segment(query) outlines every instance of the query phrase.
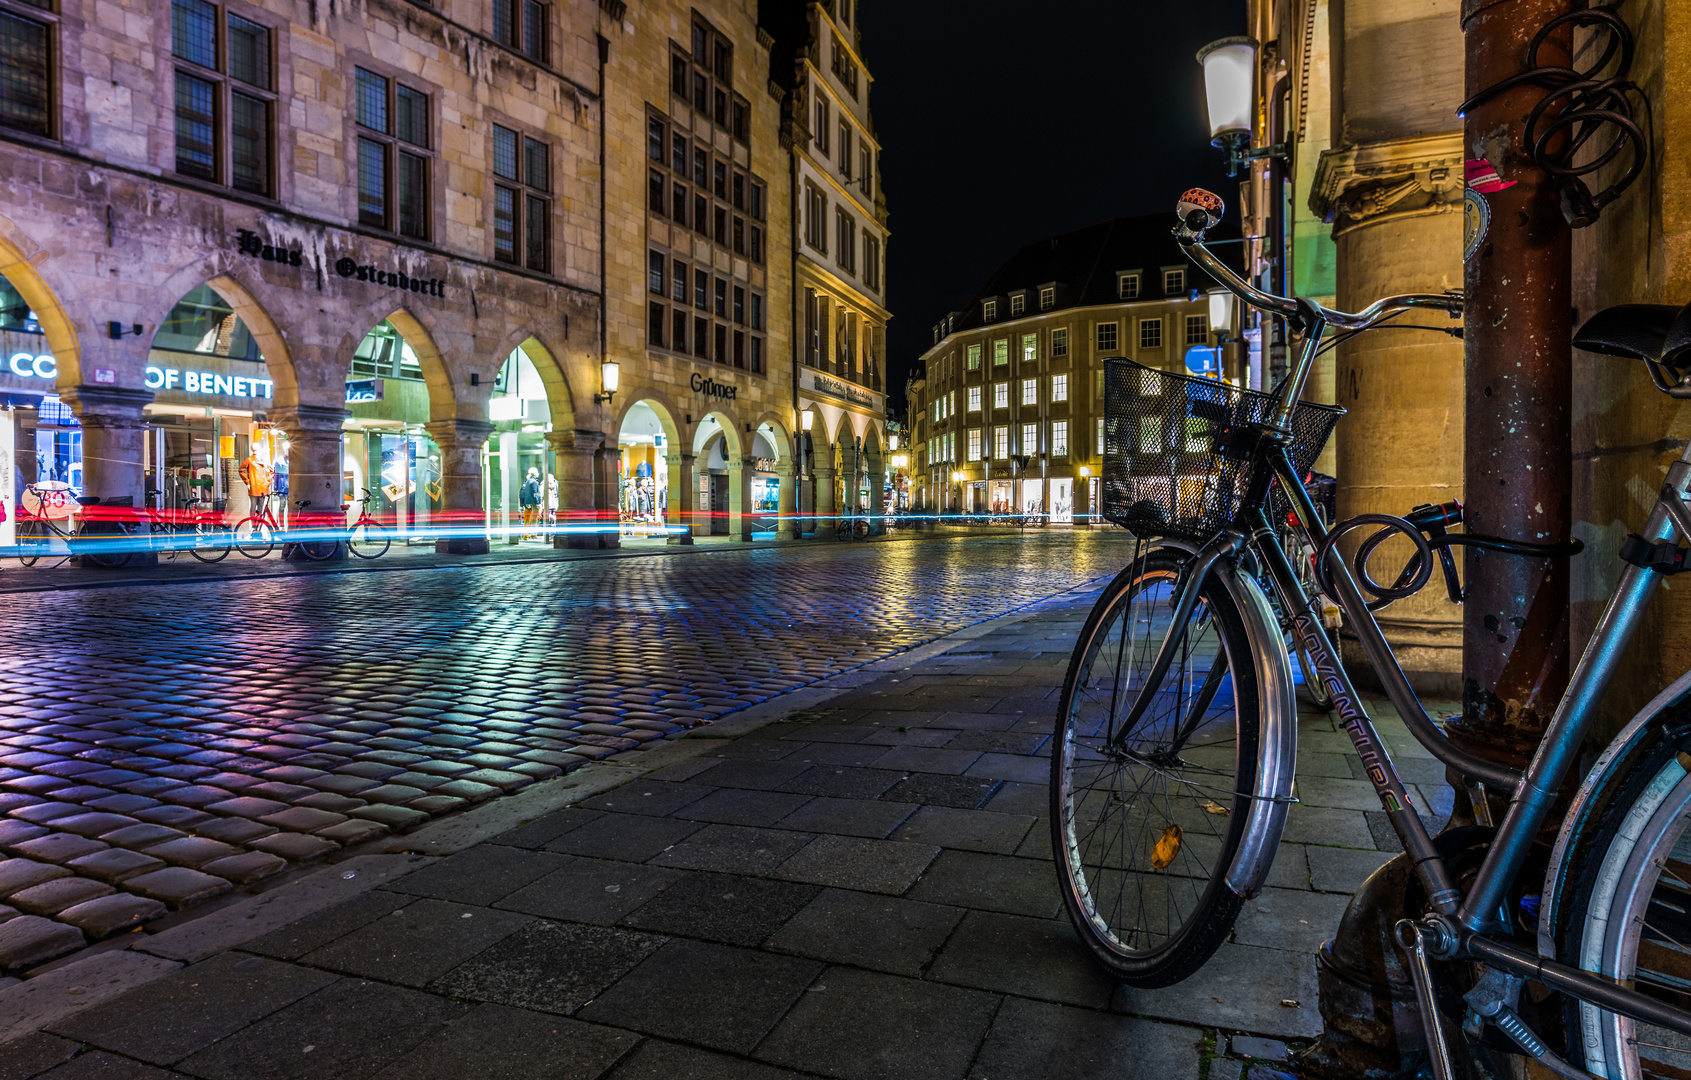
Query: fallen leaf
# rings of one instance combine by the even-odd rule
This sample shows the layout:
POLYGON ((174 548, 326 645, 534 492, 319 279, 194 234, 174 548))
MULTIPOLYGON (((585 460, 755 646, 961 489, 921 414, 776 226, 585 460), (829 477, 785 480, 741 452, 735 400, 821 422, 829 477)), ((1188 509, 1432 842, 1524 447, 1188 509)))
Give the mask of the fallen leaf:
POLYGON ((1213 815, 1230 815, 1229 809, 1209 800, 1205 800, 1199 803, 1200 808, 1213 815))
POLYGON ((1172 824, 1166 828, 1154 847, 1151 860, 1153 868, 1160 870, 1166 868, 1173 862, 1181 847, 1182 831, 1178 825, 1172 824))

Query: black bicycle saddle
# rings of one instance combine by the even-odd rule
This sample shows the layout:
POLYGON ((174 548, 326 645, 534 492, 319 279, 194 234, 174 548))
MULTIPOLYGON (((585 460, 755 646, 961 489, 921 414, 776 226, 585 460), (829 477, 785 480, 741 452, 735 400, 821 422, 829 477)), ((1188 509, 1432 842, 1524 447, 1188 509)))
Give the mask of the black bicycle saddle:
MULTIPOLYGON (((1626 304, 1605 309, 1588 319, 1575 334, 1572 343, 1575 348, 1604 355, 1651 361, 1661 359, 1671 330, 1680 322, 1686 322, 1685 309, 1669 305, 1645 304, 1626 304)), ((1691 324, 1687 324, 1686 342, 1691 346, 1691 324)))

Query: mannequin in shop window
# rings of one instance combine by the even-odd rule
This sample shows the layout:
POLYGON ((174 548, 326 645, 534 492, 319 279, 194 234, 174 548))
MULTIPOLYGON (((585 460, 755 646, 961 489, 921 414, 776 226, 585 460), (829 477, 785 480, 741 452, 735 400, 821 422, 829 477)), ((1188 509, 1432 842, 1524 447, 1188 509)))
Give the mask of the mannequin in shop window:
POLYGON ((242 460, 239 466, 239 476, 246 485, 252 502, 254 515, 262 515, 266 512, 268 499, 275 485, 276 476, 274 470, 264 462, 255 450, 242 460))
POLYGON ((559 506, 559 485, 556 477, 549 472, 546 477, 545 514, 545 523, 549 526, 556 526, 559 506))
MULTIPOLYGON (((519 494, 519 499, 525 532, 533 527, 538 516, 542 492, 539 472, 538 468, 530 467, 519 494)), ((525 534, 524 539, 534 539, 532 535, 525 534)))

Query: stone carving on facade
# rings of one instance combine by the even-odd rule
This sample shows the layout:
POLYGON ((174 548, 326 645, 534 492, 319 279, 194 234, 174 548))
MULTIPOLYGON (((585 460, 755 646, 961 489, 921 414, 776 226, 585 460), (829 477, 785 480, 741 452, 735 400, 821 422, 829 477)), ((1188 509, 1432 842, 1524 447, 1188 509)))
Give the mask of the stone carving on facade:
POLYGON ((1323 151, 1312 185, 1309 208, 1332 226, 1335 237, 1355 228, 1395 218, 1461 212, 1464 185, 1464 150, 1461 131, 1323 151))

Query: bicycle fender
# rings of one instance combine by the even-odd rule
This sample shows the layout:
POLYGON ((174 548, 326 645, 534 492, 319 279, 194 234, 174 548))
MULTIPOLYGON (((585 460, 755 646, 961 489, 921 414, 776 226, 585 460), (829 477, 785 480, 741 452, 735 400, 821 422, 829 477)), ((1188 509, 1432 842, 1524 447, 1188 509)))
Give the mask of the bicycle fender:
POLYGON ((1683 674, 1642 708, 1603 751, 1574 795, 1554 843, 1542 891, 1538 915, 1538 950, 1541 957, 1556 959, 1555 929, 1563 888, 1573 868, 1567 860, 1579 846, 1577 842, 1587 828, 1598 796, 1625 777, 1640 750, 1644 749, 1652 737, 1651 722, 1691 691, 1691 670, 1683 674))
POLYGON ((1253 654, 1259 658, 1260 744, 1250 806, 1243 838, 1224 879, 1229 888, 1242 898, 1250 899, 1260 892, 1279 847, 1292 794, 1296 763, 1297 717, 1295 686, 1284 638, 1260 583, 1231 564, 1218 564, 1217 571, 1242 614, 1253 654))

